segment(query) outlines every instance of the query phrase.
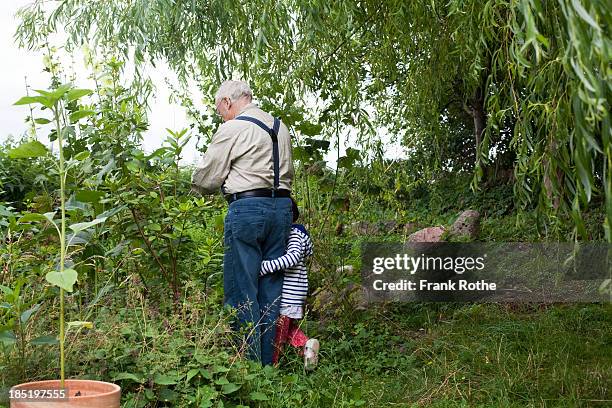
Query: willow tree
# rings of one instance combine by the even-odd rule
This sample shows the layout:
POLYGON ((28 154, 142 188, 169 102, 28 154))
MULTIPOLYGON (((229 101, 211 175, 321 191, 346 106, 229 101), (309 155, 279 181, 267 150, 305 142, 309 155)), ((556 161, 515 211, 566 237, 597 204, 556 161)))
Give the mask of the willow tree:
POLYGON ((46 42, 47 35, 61 27, 68 33, 68 46, 90 45, 120 50, 140 64, 164 59, 183 78, 194 77, 207 95, 224 78, 240 76, 249 80, 264 101, 274 101, 286 121, 307 134, 314 128, 304 116, 315 103, 318 123, 326 130, 337 124, 358 128, 362 138, 375 136, 377 126, 384 125, 408 146, 421 151, 423 160, 440 170, 450 137, 461 145, 452 168, 457 172, 459 159, 472 156, 469 170, 474 172, 473 188, 478 188, 491 169, 508 166, 514 170, 515 195, 523 207, 536 206, 538 213, 554 217, 571 215, 577 235, 588 237, 581 218, 585 208, 605 197, 605 235, 612 242, 612 154, 610 118, 611 68, 611 12, 607 0, 439 0, 406 2, 402 0, 328 1, 323 0, 297 1, 244 0, 239 2, 191 0, 65 0, 52 3, 38 0, 20 12, 22 21, 16 37, 23 46, 35 48, 46 42), (375 107, 373 115, 365 107, 375 107))

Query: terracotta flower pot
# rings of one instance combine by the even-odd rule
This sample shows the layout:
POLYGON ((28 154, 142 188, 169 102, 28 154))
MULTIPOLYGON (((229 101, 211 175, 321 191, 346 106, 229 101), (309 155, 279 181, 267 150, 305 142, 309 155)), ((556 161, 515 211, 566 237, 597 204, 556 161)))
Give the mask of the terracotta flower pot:
MULTIPOLYGON (((34 390, 49 390, 44 392, 48 396, 53 394, 52 390, 60 390, 60 380, 48 380, 20 384, 11 388, 11 393, 10 408, 116 408, 120 408, 120 403, 121 389, 118 385, 101 381, 87 380, 65 380, 65 387, 67 391, 67 398, 62 400, 54 400, 50 398, 40 398, 35 400, 27 397, 34 396, 34 390)), ((38 391, 39 396, 43 392, 38 391)))

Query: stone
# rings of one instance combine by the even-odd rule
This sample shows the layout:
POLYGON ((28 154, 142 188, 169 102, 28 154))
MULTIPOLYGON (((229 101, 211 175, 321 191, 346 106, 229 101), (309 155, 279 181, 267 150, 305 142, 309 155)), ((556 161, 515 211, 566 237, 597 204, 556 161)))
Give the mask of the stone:
POLYGON ((350 224, 350 229, 352 233, 359 236, 380 235, 389 234, 393 233, 398 229, 398 225, 397 221, 393 220, 388 220, 386 221, 374 222, 360 221, 354 222, 350 224))
POLYGON ((378 232, 381 234, 389 234, 395 232, 398 227, 398 225, 397 221, 393 220, 389 220, 387 221, 383 221, 378 224, 378 232))
POLYGON ((367 309, 368 304, 364 288, 360 285, 355 284, 351 282, 347 284, 346 288, 342 291, 341 296, 345 301, 345 306, 350 307, 351 311, 362 311, 367 309))
POLYGON ((408 242, 442 242, 442 236, 446 231, 445 227, 439 226, 434 227, 430 227, 422 229, 411 234, 408 238, 408 242))
POLYGON ((312 294, 313 299, 312 304, 314 310, 318 312, 322 315, 326 314, 326 306, 330 305, 338 297, 328 290, 320 288, 312 294))
POLYGON ((461 213, 457 219, 450 228, 450 234, 454 236, 461 237, 467 237, 471 239, 475 239, 478 235, 479 231, 480 217, 480 213, 475 210, 466 210, 461 213))
POLYGON ((371 223, 364 221, 358 221, 350 224, 350 229, 352 233, 359 236, 370 235, 375 235, 377 231, 376 226, 371 223))
POLYGON ((369 304, 366 295, 364 287, 359 287, 358 290, 353 291, 350 296, 350 302, 353 307, 355 311, 360 311, 367 310, 369 304))

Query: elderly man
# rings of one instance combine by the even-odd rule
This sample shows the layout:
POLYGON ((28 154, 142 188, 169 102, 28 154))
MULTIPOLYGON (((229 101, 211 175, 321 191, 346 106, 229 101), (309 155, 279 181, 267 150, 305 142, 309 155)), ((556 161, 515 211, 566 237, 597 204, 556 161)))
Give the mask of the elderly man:
POLYGON ((272 274, 258 279, 262 260, 276 258, 284 254, 292 218, 290 192, 294 171, 292 162, 290 134, 286 126, 252 102, 252 93, 247 83, 240 81, 224 81, 215 97, 216 108, 224 122, 218 129, 201 161, 193 173, 192 180, 194 187, 204 192, 214 192, 220 188, 229 203, 229 208, 225 219, 224 242, 224 282, 225 304, 237 309, 237 326, 246 326, 249 357, 265 364, 272 364, 273 349, 283 278, 283 274, 272 274))

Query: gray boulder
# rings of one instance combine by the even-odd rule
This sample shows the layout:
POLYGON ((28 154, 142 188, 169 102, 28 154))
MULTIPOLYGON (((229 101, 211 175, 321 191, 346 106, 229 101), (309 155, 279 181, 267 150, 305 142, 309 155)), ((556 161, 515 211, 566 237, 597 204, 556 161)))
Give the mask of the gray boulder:
POLYGON ((449 231, 451 235, 459 237, 466 237, 470 239, 474 239, 478 236, 480 224, 480 213, 475 210, 466 210, 461 213, 457 219, 450 228, 449 231))

